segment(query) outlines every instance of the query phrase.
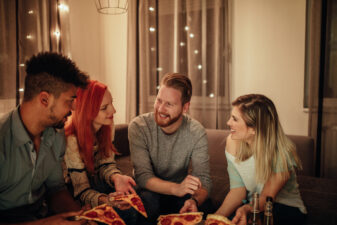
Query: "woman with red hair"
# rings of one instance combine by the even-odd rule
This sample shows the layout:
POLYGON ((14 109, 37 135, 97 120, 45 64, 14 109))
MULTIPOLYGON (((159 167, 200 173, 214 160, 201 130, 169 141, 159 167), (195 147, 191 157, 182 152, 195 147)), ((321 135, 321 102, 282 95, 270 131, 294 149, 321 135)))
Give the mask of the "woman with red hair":
POLYGON ((65 155, 65 161, 74 191, 74 195, 83 205, 90 204, 92 208, 101 204, 108 203, 116 207, 118 212, 123 219, 132 223, 130 217, 135 217, 136 213, 134 213, 128 204, 117 203, 109 202, 109 196, 115 196, 121 194, 135 193, 133 188, 136 184, 134 180, 130 177, 122 174, 116 166, 116 162, 114 156, 117 152, 112 142, 114 137, 114 131, 113 116, 116 111, 113 105, 111 94, 105 85, 97 81, 90 81, 86 89, 78 89, 77 96, 73 113, 65 128, 67 139, 67 147, 65 155))

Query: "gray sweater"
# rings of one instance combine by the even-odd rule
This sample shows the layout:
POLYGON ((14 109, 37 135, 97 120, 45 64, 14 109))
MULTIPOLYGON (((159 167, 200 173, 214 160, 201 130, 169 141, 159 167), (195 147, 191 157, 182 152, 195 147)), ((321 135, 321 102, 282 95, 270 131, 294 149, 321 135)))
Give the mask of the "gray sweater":
POLYGON ((140 187, 144 188, 148 180, 153 177, 157 177, 164 180, 179 183, 188 175, 190 162, 192 167, 191 175, 198 177, 201 181, 204 188, 210 193, 211 185, 207 136, 205 130, 201 124, 195 120, 185 115, 183 117, 183 121, 178 130, 174 133, 169 135, 165 134, 155 122, 153 113, 148 113, 139 116, 131 121, 128 132, 131 154, 131 159, 134 166, 136 182, 140 187))

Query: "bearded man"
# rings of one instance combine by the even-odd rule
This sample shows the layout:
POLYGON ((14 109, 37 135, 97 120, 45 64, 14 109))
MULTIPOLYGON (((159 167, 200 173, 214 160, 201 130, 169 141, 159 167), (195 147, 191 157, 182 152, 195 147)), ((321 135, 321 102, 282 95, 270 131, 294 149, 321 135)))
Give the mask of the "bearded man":
POLYGON ((45 52, 31 57, 26 63, 26 73, 23 102, 17 108, 0 118, 0 224, 27 222, 31 224, 79 224, 84 222, 74 221, 67 221, 67 217, 80 214, 77 212, 63 213, 69 211, 80 211, 80 205, 75 202, 65 186, 61 164, 65 150, 65 141, 63 128, 64 124, 74 107, 74 102, 78 88, 85 88, 88 82, 88 76, 79 70, 71 60, 57 53, 45 52), (47 198, 48 210, 44 206, 47 198), (54 216, 47 217, 47 213, 54 216))
POLYGON ((135 177, 136 181, 140 188, 138 192, 144 203, 145 208, 149 216, 148 220, 139 221, 139 224, 156 224, 157 217, 162 214, 204 211, 211 209, 209 198, 206 202, 211 186, 207 136, 204 128, 200 123, 186 115, 188 111, 192 94, 192 86, 191 82, 187 76, 176 73, 169 73, 164 76, 161 82, 160 88, 154 106, 154 112, 141 115, 137 117, 130 123, 128 131, 131 155, 131 159, 134 166, 135 177), (192 169, 191 173, 189 173, 189 167, 191 163, 192 169))

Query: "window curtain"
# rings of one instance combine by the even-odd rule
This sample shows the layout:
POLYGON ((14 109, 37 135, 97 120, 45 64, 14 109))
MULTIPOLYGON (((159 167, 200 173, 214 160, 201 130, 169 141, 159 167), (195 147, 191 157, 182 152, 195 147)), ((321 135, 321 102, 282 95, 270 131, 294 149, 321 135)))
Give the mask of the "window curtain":
POLYGON ((225 128, 227 119, 229 118, 230 106, 229 86, 230 78, 231 35, 229 1, 225 0, 135 0, 129 2, 128 23, 128 60, 127 83, 127 99, 128 105, 126 118, 130 121, 134 117, 140 114, 153 111, 153 106, 162 76, 169 72, 177 72, 185 74, 191 79, 193 87, 193 94, 189 114, 194 118, 198 120, 207 128, 216 128, 221 129, 225 128))
POLYGON ((23 95, 25 72, 25 61, 35 54, 42 51, 48 51, 59 52, 69 56, 69 19, 68 15, 69 11, 67 0, 10 0, 0 0, 0 92, 0 116, 15 107, 20 101, 23 95))
MULTIPOLYGON (((316 144, 318 121, 318 114, 319 92, 320 59, 321 43, 321 18, 322 4, 321 0, 307 0, 307 30, 306 53, 306 73, 305 104, 307 104, 309 114, 308 133, 314 139, 316 144)), ((317 159, 312 159, 316 162, 320 159, 318 155, 317 159)), ((314 154, 317 156, 318 153, 314 154)))

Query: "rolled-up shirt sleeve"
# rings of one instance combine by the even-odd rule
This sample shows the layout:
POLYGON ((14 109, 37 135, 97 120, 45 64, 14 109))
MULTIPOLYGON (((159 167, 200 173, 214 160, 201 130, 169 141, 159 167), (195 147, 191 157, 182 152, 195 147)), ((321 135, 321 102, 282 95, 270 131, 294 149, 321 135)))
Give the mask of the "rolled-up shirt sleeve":
POLYGON ((227 169, 229 177, 230 183, 230 189, 241 187, 245 187, 245 185, 239 173, 231 161, 227 159, 227 169))

